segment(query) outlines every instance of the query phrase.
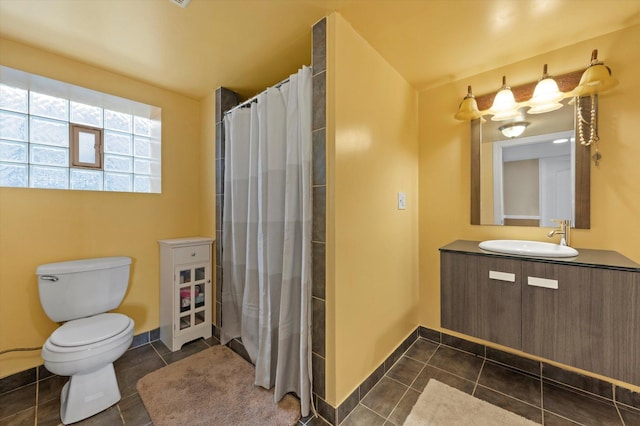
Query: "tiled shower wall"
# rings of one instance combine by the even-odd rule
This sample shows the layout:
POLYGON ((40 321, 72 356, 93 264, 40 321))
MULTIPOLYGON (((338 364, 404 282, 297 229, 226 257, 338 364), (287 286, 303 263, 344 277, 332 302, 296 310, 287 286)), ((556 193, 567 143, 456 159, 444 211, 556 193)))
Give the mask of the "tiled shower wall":
POLYGON ((313 78, 312 76, 313 104, 312 129, 312 197, 313 201, 312 246, 312 357, 313 391, 316 408, 321 402, 317 399, 325 399, 325 311, 326 300, 325 289, 325 248, 326 238, 325 229, 326 207, 326 58, 326 17, 313 26, 312 58, 313 78))
POLYGON ((221 314, 222 310, 221 302, 223 270, 222 269, 222 220, 224 201, 224 168, 225 148, 224 113, 239 103, 239 98, 238 94, 230 90, 221 87, 216 90, 215 97, 215 109, 216 131, 215 151, 216 177, 216 240, 215 244, 216 250, 216 268, 215 321, 214 334, 220 339, 221 314))

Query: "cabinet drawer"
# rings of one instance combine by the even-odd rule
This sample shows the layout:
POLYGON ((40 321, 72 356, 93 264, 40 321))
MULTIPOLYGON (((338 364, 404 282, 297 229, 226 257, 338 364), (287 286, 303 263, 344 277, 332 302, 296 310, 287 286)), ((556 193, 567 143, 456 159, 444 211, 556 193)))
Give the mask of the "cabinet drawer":
POLYGON ((210 249, 208 245, 199 245, 195 246, 176 248, 174 251, 175 261, 176 264, 190 263, 195 262, 203 262, 210 261, 210 249))

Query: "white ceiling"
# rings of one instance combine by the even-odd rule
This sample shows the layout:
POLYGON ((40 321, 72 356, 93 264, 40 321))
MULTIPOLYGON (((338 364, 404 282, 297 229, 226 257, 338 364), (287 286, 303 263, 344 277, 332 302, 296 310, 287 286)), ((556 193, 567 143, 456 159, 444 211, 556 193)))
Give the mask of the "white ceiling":
MULTIPOLYGON (((210 94, 219 86, 226 86, 248 97, 294 72, 301 64, 310 64, 311 26, 320 19, 336 10, 399 72, 419 90, 453 81, 639 23, 640 19, 640 0, 193 0, 185 10, 168 0, 0 0, 0 36, 40 48, 199 99, 210 94)), ((585 66, 589 58, 589 52, 585 52, 585 66)))

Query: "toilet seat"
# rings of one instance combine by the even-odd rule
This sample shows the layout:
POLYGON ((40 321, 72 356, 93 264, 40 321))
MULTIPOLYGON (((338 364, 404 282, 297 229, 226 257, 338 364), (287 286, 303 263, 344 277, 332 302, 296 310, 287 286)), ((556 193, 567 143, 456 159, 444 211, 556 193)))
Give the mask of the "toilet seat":
POLYGON ((104 353, 123 344, 128 340, 127 347, 133 335, 134 321, 125 315, 119 314, 101 314, 94 317, 102 317, 108 315, 113 315, 123 318, 113 319, 107 317, 104 328, 95 335, 101 337, 100 341, 97 337, 92 339, 87 337, 86 331, 87 325, 93 322, 101 323, 99 318, 92 321, 82 323, 78 326, 71 324, 71 327, 67 327, 70 323, 79 322, 93 318, 92 317, 71 321, 65 324, 55 331, 49 339, 44 344, 41 355, 45 362, 62 363, 74 361, 86 360, 94 356, 100 356, 104 353), (57 335, 57 340, 62 342, 65 346, 61 345, 55 343, 52 338, 55 333, 64 327, 68 328, 57 335), (74 342, 94 340, 92 343, 69 346, 74 342), (74 334, 76 331, 82 331, 82 333, 74 334), (64 340, 67 336, 70 340, 64 340), (108 328, 106 324, 110 325, 108 328), (124 330, 122 327, 124 323, 124 330))
POLYGON ((105 313, 89 317, 69 321, 54 331, 49 338, 50 342, 57 346, 68 347, 75 347, 84 345, 88 345, 108 339, 120 333, 125 330, 131 321, 131 319, 124 315, 115 313, 105 313))

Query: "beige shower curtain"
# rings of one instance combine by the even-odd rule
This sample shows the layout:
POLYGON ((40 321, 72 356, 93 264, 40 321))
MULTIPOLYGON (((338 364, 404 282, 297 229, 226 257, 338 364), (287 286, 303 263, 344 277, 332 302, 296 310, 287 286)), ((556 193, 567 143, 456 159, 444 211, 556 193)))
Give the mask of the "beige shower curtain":
POLYGON ((279 87, 269 88, 246 108, 238 108, 225 116, 225 138, 226 142, 223 229, 222 344, 240 336, 256 368, 255 384, 267 388, 275 387, 275 399, 280 400, 288 391, 300 396, 303 417, 309 414, 311 403, 310 343, 311 263, 311 68, 304 67, 279 87))

